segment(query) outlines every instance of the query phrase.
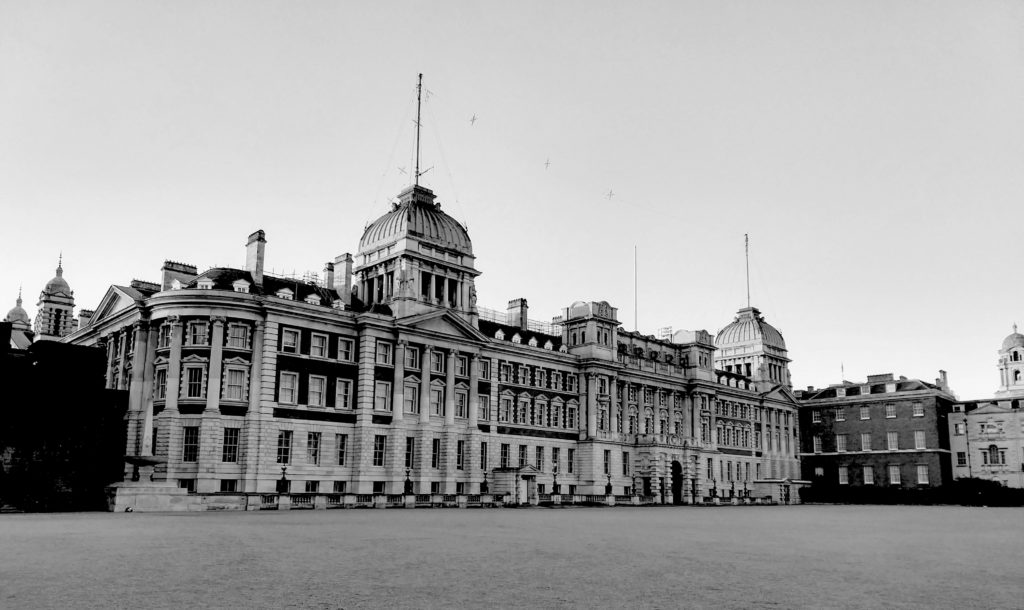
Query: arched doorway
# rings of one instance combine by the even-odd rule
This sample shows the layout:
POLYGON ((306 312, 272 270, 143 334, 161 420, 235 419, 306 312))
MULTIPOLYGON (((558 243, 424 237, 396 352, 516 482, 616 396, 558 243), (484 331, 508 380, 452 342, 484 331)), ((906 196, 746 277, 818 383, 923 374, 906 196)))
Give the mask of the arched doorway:
POLYGON ((671 466, 671 478, 672 498, 673 504, 678 505, 683 504, 683 470, 681 464, 677 461, 672 461, 671 466))

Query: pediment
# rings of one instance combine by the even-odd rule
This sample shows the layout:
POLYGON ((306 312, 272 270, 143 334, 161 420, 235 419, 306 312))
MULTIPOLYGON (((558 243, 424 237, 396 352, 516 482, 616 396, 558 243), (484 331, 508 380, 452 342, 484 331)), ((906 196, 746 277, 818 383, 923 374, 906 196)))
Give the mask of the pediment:
POLYGON ((460 317, 448 311, 437 311, 407 318, 401 321, 400 326, 407 329, 459 338, 479 342, 484 342, 488 339, 476 328, 460 317))
POLYGON ((125 292, 116 286, 111 286, 106 292, 90 321, 90 326, 94 325, 103 320, 114 316, 126 310, 138 308, 138 303, 135 298, 125 292))
POLYGON ((780 385, 775 385, 766 392, 762 393, 762 399, 791 404, 794 406, 798 406, 798 402, 795 395, 793 393, 788 387, 780 385))
POLYGON ((997 414, 1005 414, 1011 411, 1011 409, 995 404, 990 403, 979 407, 968 414, 972 416, 976 415, 997 414))

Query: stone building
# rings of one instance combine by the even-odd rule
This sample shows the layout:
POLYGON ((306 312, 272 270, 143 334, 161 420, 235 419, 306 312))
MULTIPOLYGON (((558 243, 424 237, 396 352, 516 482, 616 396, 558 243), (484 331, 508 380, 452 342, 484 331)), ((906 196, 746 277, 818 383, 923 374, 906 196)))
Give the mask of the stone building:
POLYGON ((1021 414, 1021 402, 1024 398, 1024 337, 1014 324, 1013 332, 1005 338, 998 353, 999 388, 992 399, 961 401, 954 405, 949 421, 949 432, 954 460, 954 477, 959 478, 978 478, 996 481, 1006 486, 1020 488, 1024 487, 1024 418, 1021 414))
POLYGON ((906 487, 938 486, 951 480, 952 472, 949 439, 947 432, 948 420, 955 399, 949 389, 945 372, 940 370, 940 377, 933 383, 888 374, 868 376, 866 383, 845 382, 822 389, 811 388, 796 393, 800 399, 801 459, 804 477, 825 487, 892 486, 906 487))
POLYGON ((717 356, 713 337, 705 331, 679 331, 668 340, 621 330, 616 309, 604 301, 573 302, 548 324, 531 320, 526 299, 512 299, 504 312, 478 307, 474 280, 479 274, 467 229, 443 211, 430 190, 417 185, 403 191, 393 208, 366 227, 355 257, 345 254, 328 261, 317 281, 273 276, 265 272, 266 236, 261 230, 248 237, 245 268, 213 268, 200 273, 195 266, 167 261, 159 284, 138 281, 110 287, 89 323, 65 340, 106 349, 108 387, 129 389, 128 454, 162 458, 153 475, 201 495, 265 493, 284 488, 294 493, 402 494, 409 483, 417 494, 506 493, 520 502, 534 502, 547 493, 641 495, 666 504, 752 493, 794 500, 787 487, 798 475, 796 402, 790 387, 783 337, 750 309, 720 333, 730 352, 717 356), (755 354, 751 367, 737 365, 741 354, 755 354), (750 323, 758 327, 749 337, 739 332, 750 323))

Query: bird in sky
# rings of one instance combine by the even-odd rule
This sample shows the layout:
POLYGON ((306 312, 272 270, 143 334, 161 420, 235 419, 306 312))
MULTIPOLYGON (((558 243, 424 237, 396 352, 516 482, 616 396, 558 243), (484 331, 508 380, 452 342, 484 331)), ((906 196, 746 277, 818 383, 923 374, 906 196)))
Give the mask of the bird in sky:
POLYGON ((477 116, 474 114, 473 114, 470 120, 471 127, 472 126, 474 126, 476 121, 477 121, 477 116))
POLYGON ((404 175, 407 173, 405 167, 399 167, 397 168, 399 173, 404 175))
POLYGON ((549 158, 545 161, 544 165, 546 170, 547 170, 550 164, 550 160, 549 158))
POLYGON ((606 195, 605 194, 606 199, 611 200, 615 195, 615 193, 611 190, 610 189, 606 195))

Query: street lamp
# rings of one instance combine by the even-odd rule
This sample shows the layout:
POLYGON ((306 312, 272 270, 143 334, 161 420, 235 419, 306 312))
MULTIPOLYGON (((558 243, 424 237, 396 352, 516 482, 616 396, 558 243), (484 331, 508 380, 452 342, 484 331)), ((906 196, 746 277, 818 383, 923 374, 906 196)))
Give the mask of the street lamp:
POLYGON ((638 476, 639 475, 635 474, 632 477, 632 495, 637 497, 638 493, 638 476))
POLYGON ((287 466, 281 468, 282 473, 281 477, 277 483, 277 493, 288 493, 288 487, 289 483, 286 477, 287 466))
POLYGON ((612 495, 612 494, 611 476, 609 472, 607 475, 606 473, 607 480, 606 491, 606 495, 612 495))
POLYGON ((489 494, 489 487, 487 479, 487 474, 485 471, 483 478, 483 480, 481 484, 480 489, 481 494, 489 494))
POLYGON ((413 483, 410 477, 411 469, 406 467, 406 478, 404 484, 404 491, 405 495, 413 495, 413 483))
POLYGON ((560 494, 559 486, 557 480, 557 473, 558 471, 557 466, 552 469, 553 479, 553 494, 558 495, 560 494))

